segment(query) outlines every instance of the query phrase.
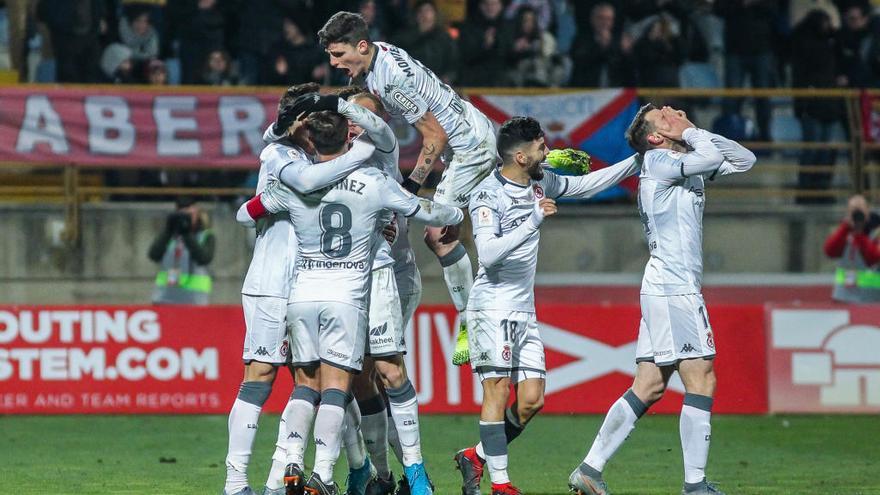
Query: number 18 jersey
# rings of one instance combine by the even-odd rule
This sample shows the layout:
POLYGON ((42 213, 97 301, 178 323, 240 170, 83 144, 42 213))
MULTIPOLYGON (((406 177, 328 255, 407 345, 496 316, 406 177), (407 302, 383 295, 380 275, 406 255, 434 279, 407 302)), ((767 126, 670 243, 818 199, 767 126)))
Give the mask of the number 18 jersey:
POLYGON ((263 203, 270 212, 289 211, 298 243, 295 276, 289 303, 328 301, 340 302, 367 309, 372 265, 379 244, 386 242, 379 234, 383 226, 382 211, 386 208, 408 215, 415 213, 420 207, 418 198, 402 189, 393 178, 374 168, 361 168, 332 186, 309 194, 300 194, 283 187, 269 188, 262 196, 263 203))

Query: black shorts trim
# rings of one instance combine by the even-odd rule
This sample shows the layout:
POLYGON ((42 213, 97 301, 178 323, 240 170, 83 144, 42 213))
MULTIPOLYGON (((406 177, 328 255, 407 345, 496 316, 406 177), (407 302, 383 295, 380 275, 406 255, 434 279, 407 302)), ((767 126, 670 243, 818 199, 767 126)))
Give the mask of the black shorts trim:
POLYGON ((388 352, 376 354, 365 352, 365 357, 378 358, 398 356, 402 356, 406 354, 406 351, 402 351, 398 352, 396 351, 394 352, 388 352))
POLYGON ((342 370, 354 374, 360 374, 362 370, 361 369, 357 369, 337 363, 321 358, 320 363, 325 364, 342 370))
POLYGON ((529 371, 546 375, 546 370, 541 370, 536 368, 526 367, 508 367, 483 366, 479 366, 472 369, 474 373, 494 372, 508 372, 512 373, 520 371, 529 371))
POLYGON ((268 364, 272 366, 277 367, 286 366, 288 363, 287 359, 283 362, 271 362, 263 361, 255 359, 243 359, 243 364, 248 365, 254 362, 256 362, 264 364, 268 364))
POLYGON ((293 362, 287 363, 291 366, 295 368, 314 368, 320 365, 321 360, 314 360, 316 361, 300 362, 293 362))

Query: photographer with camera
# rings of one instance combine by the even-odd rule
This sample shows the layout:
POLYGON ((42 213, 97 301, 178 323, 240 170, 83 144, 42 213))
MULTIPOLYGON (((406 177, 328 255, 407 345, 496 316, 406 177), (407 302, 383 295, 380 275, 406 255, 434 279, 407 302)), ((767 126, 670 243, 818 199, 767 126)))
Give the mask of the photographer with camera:
POLYGON ((207 305, 212 286, 212 281, 207 266, 213 259, 215 246, 215 238, 209 227, 208 215, 196 206, 193 197, 181 197, 176 200, 176 211, 168 215, 165 228, 152 243, 148 252, 148 257, 155 262, 160 263, 160 270, 156 278, 153 299, 153 304, 178 304, 207 305))
POLYGON ((824 251, 827 256, 839 259, 835 277, 835 282, 832 298, 837 301, 849 303, 875 303, 880 302, 880 242, 880 215, 871 212, 866 199, 859 194, 849 198, 847 214, 840 225, 825 241, 824 251))

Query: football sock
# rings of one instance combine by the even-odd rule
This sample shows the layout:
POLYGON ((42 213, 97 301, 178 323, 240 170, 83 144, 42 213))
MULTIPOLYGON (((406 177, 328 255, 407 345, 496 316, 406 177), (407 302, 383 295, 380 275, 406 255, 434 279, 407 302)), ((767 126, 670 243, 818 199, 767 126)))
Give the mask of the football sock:
POLYGON ((636 421, 647 411, 648 406, 637 397, 631 389, 614 403, 607 414, 593 443, 583 463, 600 473, 604 468, 606 463, 615 453, 626 439, 635 426, 636 421))
POLYGON ((246 381, 241 383, 238 395, 231 409, 228 420, 228 453, 226 459, 227 476, 224 489, 228 493, 234 493, 243 489, 248 486, 247 469, 262 407, 271 392, 272 384, 268 382, 252 381, 246 381))
POLYGON ((284 418, 287 431, 286 445, 287 453, 285 463, 296 463, 300 468, 304 468, 304 456, 317 407, 321 400, 321 394, 317 391, 304 385, 297 385, 292 393, 290 401, 284 411, 284 418))
POLYGON ((362 414, 361 429, 371 461, 376 468, 378 475, 386 480, 390 474, 390 468, 388 460, 388 435, 389 423, 384 400, 379 394, 358 403, 362 414))
POLYGON ((351 400, 353 399, 350 395, 345 410, 344 426, 342 434, 342 440, 345 448, 349 466, 350 469, 358 469, 364 466, 366 455, 366 448, 361 430, 361 413, 357 401, 351 400))
MULTIPOLYGON (((508 407, 505 411, 504 426, 504 430, 506 442, 508 445, 520 435, 525 430, 525 425, 521 424, 518 415, 512 407, 508 407)), ((477 456, 482 460, 486 459, 482 442, 477 444, 476 449, 477 456)))
POLYGON ((510 482, 507 470, 508 460, 508 453, 507 444, 504 431, 504 422, 490 422, 480 421, 479 425, 481 443, 485 452, 486 465, 489 469, 490 478, 492 484, 503 484, 510 482))
POLYGON ((272 462, 265 486, 270 489, 280 489, 283 485, 283 476, 286 465, 287 443, 288 430, 286 425, 285 416, 290 413, 288 411, 293 401, 292 396, 281 415, 276 443, 276 448, 272 456, 272 462))
POLYGON ((402 466, 403 464, 403 454, 400 439, 392 415, 390 404, 390 402, 386 404, 387 406, 387 418, 386 420, 388 425, 387 429, 388 443, 394 453, 395 457, 402 466))
POLYGON ((451 252, 438 258, 443 268, 443 276, 456 310, 463 315, 466 308, 470 290, 473 284, 474 277, 471 262, 463 245, 460 242, 451 252))
POLYGON ((402 452, 402 465, 407 466, 422 462, 422 456, 420 444, 418 413, 418 405, 415 391, 411 382, 408 378, 404 384, 397 388, 385 389, 389 399, 392 417, 400 441, 402 452))
POLYGON ((711 397, 696 394, 686 393, 680 416, 680 433, 684 464, 685 478, 685 483, 698 483, 704 481, 710 442, 711 432, 710 418, 713 401, 711 397))
POLYGON ((341 447, 341 440, 340 436, 345 414, 346 393, 338 389, 325 389, 321 395, 321 402, 316 415, 314 427, 314 436, 316 449, 314 467, 313 472, 319 475, 322 481, 326 483, 331 482, 335 464, 338 459, 341 447))

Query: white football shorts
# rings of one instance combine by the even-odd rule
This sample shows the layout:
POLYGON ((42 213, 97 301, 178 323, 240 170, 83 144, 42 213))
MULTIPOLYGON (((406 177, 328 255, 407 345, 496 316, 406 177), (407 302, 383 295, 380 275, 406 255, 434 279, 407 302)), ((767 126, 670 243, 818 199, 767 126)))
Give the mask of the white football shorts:
POLYGON ((707 310, 701 293, 684 295, 664 296, 641 295, 640 300, 642 316, 636 350, 636 362, 653 362, 660 366, 673 365, 684 359, 701 358, 713 359, 715 355, 715 345, 707 310))
POLYGON ((481 381, 488 378, 509 377, 514 383, 531 378, 545 379, 546 373, 544 347, 539 334, 535 313, 504 310, 467 310, 468 334, 468 342, 472 369, 480 375, 481 381))
POLYGON ((451 158, 445 161, 445 167, 440 181, 437 186, 433 200, 441 204, 465 209, 468 205, 471 191, 494 169, 499 160, 497 155, 495 130, 488 118, 483 117, 485 129, 481 144, 474 149, 465 151, 453 151, 451 158))
POLYGON ((270 296, 258 296, 242 295, 242 304, 246 328, 242 359, 246 365, 254 361, 280 366, 287 363, 289 359, 287 332, 285 321, 287 308, 287 298, 282 298, 270 296))
POLYGON ((367 311, 348 304, 337 302, 296 302, 288 305, 287 314, 291 345, 291 364, 296 367, 307 367, 317 365, 322 362, 350 372, 358 372, 362 369, 367 330, 367 311))
POLYGON ((367 340, 368 345, 366 354, 373 357, 386 357, 406 353, 404 338, 404 322, 401 311, 401 305, 392 264, 372 271, 369 311, 369 332, 367 340))

